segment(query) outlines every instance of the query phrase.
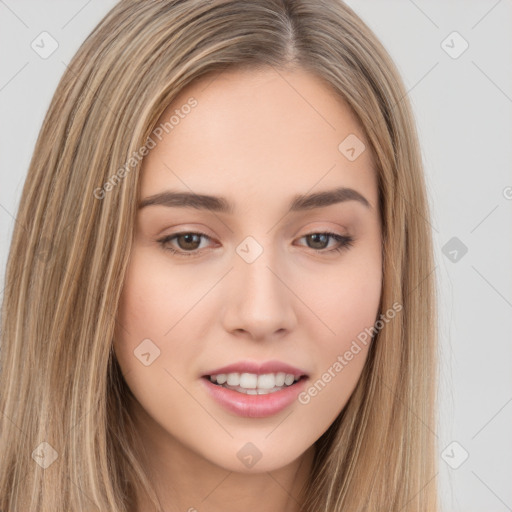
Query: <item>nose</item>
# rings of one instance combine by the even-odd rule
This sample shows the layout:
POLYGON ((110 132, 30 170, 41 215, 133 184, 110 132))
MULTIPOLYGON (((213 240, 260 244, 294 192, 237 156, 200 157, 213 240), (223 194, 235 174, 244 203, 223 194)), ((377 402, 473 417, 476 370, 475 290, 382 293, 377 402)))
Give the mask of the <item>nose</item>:
POLYGON ((223 325, 226 331, 239 336, 243 336, 258 340, 278 338, 294 329, 297 321, 294 309, 294 296, 291 284, 283 265, 278 265, 275 257, 271 256, 271 251, 266 249, 254 262, 248 263, 236 255, 234 266, 228 277, 228 283, 229 291, 227 300, 223 303, 222 318, 223 325))

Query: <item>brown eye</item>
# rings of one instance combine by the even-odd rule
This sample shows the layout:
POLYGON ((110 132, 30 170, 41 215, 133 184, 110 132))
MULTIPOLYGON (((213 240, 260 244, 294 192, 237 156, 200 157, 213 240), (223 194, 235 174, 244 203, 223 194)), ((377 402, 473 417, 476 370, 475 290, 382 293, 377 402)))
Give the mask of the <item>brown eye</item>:
POLYGON ((184 234, 177 235, 176 239, 181 249, 188 250, 193 250, 197 249, 200 244, 200 235, 193 233, 188 233, 184 234))
POLYGON ((309 241, 308 246, 317 252, 324 253, 329 253, 333 251, 340 252, 352 246, 354 239, 349 236, 343 236, 336 233, 328 232, 322 232, 320 233, 313 233, 306 235, 303 237, 309 241), (339 244, 331 249, 326 250, 330 239, 333 239, 339 244))
POLYGON ((330 236, 326 234, 322 233, 314 233, 316 234, 307 235, 306 238, 310 240, 309 241, 313 243, 313 246, 311 248, 318 250, 324 249, 327 247, 329 240, 330 236))
POLYGON ((210 240, 210 237, 203 233, 195 232, 183 232, 166 236, 159 240, 157 240, 163 249, 180 256, 193 256, 199 254, 198 250, 201 243, 201 239, 205 239, 210 240), (170 243, 175 240, 176 244, 173 248, 170 243), (174 248, 177 244, 178 248, 174 248))

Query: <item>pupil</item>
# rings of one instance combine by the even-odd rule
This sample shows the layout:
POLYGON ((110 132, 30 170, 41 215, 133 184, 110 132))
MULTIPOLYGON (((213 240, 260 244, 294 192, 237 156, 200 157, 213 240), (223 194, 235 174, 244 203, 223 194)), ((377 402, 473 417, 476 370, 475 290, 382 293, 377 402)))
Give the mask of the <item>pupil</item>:
MULTIPOLYGON (((187 244, 190 244, 194 245, 194 243, 192 240, 193 238, 197 236, 198 235, 192 234, 186 234, 181 236, 182 239, 185 239, 185 248, 193 249, 197 247, 187 247, 187 244)), ((197 242, 196 243, 197 245, 197 242)))
MULTIPOLYGON (((312 234, 314 235, 310 235, 313 239, 313 243, 318 243, 318 240, 320 237, 325 240, 322 241, 324 242, 320 241, 320 245, 324 245, 326 241, 325 238, 328 236, 324 234, 312 234)), ((314 248, 318 248, 320 247, 316 247, 314 248)))

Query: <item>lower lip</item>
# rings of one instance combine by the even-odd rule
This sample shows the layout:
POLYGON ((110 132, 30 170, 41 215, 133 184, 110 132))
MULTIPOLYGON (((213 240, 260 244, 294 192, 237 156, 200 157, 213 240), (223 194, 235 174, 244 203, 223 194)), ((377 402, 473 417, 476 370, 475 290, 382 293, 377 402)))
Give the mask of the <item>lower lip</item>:
POLYGON ((225 388, 210 381, 209 377, 200 378, 206 387, 207 391, 215 401, 229 411, 243 417, 258 418, 267 417, 278 413, 283 410, 294 402, 300 392, 304 389, 307 378, 303 377, 294 384, 278 391, 262 395, 251 395, 225 388))

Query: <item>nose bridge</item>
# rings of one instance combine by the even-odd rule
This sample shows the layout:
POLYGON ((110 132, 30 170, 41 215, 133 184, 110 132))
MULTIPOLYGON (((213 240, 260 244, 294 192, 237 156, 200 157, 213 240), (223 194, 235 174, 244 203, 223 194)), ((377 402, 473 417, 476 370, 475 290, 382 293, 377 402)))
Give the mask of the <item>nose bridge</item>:
POLYGON ((240 330, 247 331, 252 337, 259 338, 268 337, 281 330, 287 330, 293 327, 295 320, 292 301, 293 295, 285 284, 284 268, 278 250, 271 246, 269 237, 260 237, 260 242, 253 237, 247 237, 237 246, 233 270, 230 274, 231 289, 228 301, 225 305, 224 327, 230 331, 240 330))

